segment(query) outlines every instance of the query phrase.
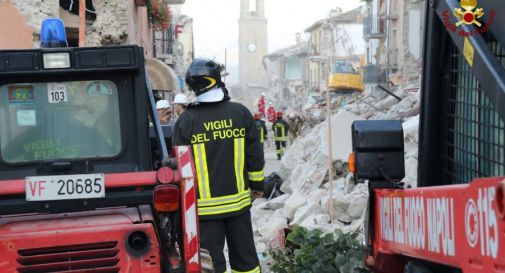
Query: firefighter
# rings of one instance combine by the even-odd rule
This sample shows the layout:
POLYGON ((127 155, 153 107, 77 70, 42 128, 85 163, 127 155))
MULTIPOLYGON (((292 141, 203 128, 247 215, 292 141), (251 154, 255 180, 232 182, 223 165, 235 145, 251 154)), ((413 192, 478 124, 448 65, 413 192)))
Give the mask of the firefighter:
POLYGON ((287 136, 288 134, 289 126, 285 120, 283 120, 283 113, 279 111, 279 112, 276 113, 276 119, 272 126, 274 133, 274 138, 276 147, 276 151, 278 160, 280 160, 283 154, 286 147, 287 136))
POLYGON ((269 106, 267 110, 267 119, 268 121, 273 123, 275 120, 275 109, 271 101, 269 104, 269 106))
POLYGON ((251 190, 254 197, 261 197, 264 185, 264 156, 254 118, 247 108, 239 103, 231 102, 224 84, 221 80, 219 64, 209 59, 195 59, 190 65, 186 74, 186 83, 196 94, 196 99, 179 118, 175 126, 174 137, 174 145, 191 145, 193 152, 198 179, 198 212, 201 236, 200 241, 202 247, 210 252, 216 273, 226 272, 226 263, 223 251, 226 238, 232 272, 247 272, 256 273, 260 272, 259 262, 254 242, 250 211, 251 205, 251 190))
POLYGON ((261 119, 261 114, 256 114, 254 115, 256 126, 257 126, 261 144, 263 145, 267 138, 267 129, 265 123, 265 121, 261 119))
POLYGON ((260 114, 262 118, 265 114, 265 95, 266 94, 262 93, 257 105, 258 107, 258 111, 260 114))
POLYGON ((300 135, 302 127, 303 127, 304 121, 302 117, 298 115, 290 114, 288 119, 289 131, 289 135, 290 143, 292 144, 296 138, 300 135))

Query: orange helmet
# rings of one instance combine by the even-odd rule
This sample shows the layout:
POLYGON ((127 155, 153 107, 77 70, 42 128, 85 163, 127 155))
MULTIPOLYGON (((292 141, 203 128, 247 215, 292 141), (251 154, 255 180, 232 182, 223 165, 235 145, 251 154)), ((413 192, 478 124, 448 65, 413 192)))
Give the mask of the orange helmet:
POLYGON ((278 117, 282 118, 283 116, 283 112, 280 111, 276 113, 276 117, 278 117))
POLYGON ((258 114, 254 114, 254 119, 259 120, 261 118, 261 114, 256 113, 258 114))

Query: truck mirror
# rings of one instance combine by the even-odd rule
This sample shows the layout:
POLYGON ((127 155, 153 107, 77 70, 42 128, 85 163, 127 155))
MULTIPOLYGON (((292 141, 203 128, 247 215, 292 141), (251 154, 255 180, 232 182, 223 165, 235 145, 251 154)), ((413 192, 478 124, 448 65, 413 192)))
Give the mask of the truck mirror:
POLYGON ((352 139, 353 153, 351 157, 353 160, 355 179, 367 179, 371 181, 378 181, 399 182, 405 175, 403 130, 401 121, 397 120, 362 120, 353 122, 352 129, 352 139))

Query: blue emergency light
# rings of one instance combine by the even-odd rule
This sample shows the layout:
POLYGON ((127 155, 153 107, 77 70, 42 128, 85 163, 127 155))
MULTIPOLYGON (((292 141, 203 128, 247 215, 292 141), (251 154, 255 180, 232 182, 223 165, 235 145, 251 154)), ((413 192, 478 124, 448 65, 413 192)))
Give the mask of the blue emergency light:
POLYGON ((41 48, 67 47, 67 41, 65 29, 64 24, 62 20, 58 18, 50 18, 43 20, 40 34, 41 48))

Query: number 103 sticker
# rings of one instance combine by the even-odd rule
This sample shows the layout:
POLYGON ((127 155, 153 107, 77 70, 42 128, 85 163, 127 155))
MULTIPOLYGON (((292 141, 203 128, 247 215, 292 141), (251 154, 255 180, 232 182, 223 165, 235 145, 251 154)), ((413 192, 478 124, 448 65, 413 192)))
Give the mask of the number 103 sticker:
POLYGON ((50 103, 54 103, 67 102, 67 94, 66 87, 64 84, 58 83, 48 83, 47 87, 48 93, 48 102, 50 103))

